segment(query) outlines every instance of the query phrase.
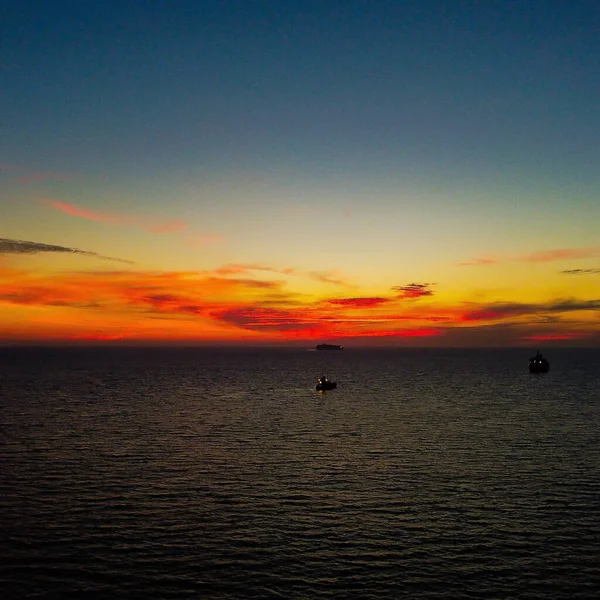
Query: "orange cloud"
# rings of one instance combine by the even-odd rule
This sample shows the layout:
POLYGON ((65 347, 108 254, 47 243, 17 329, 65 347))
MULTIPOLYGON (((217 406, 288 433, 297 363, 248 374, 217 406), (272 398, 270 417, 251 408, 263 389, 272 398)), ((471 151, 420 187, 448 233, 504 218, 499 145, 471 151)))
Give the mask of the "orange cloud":
MULTIPOLYGON (((0 329, 7 338, 23 337, 27 331, 33 337, 51 336, 74 340, 161 339, 200 340, 204 339, 273 341, 351 338, 396 339, 437 339, 450 346, 455 339, 464 345, 470 340, 485 344, 490 340, 502 340, 503 344, 550 338, 541 336, 563 336, 552 339, 591 339, 593 334, 600 331, 600 324, 594 316, 600 308, 600 300, 561 299, 546 303, 480 303, 448 305, 400 301, 396 296, 374 296, 315 299, 290 291, 287 280, 278 281, 259 279, 255 276, 282 272, 264 265, 225 265, 212 271, 186 271, 174 272, 119 270, 86 272, 38 273, 14 270, 0 262, 0 329)), ((427 284, 400 286, 404 293, 421 295, 427 284)))

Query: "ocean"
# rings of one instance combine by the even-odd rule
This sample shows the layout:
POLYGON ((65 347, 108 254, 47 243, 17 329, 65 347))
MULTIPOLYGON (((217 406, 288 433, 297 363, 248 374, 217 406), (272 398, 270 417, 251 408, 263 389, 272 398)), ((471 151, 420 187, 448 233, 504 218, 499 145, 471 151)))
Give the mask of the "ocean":
POLYGON ((4 600, 36 598, 142 599, 320 599, 457 598, 598 599, 600 591, 600 351, 592 349, 541 349, 551 362, 550 373, 534 376, 526 370, 531 349, 477 350, 353 350, 325 353, 297 349, 113 348, 0 348, 0 597, 4 600), (316 379, 323 373, 339 383, 336 391, 315 392, 316 379))

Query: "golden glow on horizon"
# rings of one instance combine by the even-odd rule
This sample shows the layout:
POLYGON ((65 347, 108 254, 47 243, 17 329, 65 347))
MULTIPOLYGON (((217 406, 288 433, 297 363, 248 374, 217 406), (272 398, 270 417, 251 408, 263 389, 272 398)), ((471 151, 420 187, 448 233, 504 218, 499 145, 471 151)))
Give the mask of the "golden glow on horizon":
MULTIPOLYGON (((6 255, 0 261, 0 331, 3 340, 112 341, 118 340, 266 342, 355 338, 361 339, 422 340, 433 345, 437 343, 464 345, 470 343, 532 343, 536 341, 587 341, 598 337, 600 326, 597 316, 600 305, 594 298, 594 275, 579 278, 563 274, 547 275, 545 287, 538 280, 539 293, 528 295, 528 302, 519 301, 523 296, 523 289, 498 297, 482 294, 475 300, 465 292, 462 302, 457 289, 445 291, 438 283, 416 282, 390 286, 376 295, 362 295, 359 286, 319 273, 306 274, 292 268, 276 268, 263 264, 226 264, 210 271, 154 271, 131 268, 94 270, 26 270, 28 256, 20 255, 12 259, 6 255), (566 288, 577 279, 578 296, 543 296, 541 288, 566 288)), ((39 263, 42 257, 38 254, 32 262, 39 263)), ((73 256, 79 266, 82 258, 73 256)))

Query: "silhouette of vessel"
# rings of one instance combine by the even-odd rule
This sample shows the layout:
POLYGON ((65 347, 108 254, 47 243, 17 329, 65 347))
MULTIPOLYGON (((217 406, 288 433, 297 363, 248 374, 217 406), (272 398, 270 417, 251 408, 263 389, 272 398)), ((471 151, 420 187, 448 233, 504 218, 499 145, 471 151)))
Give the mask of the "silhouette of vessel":
POLYGON ((529 359, 529 373, 545 373, 549 371, 549 363, 545 357, 538 351, 535 356, 529 359))
POLYGON ((323 376, 319 378, 316 387, 316 391, 325 391, 335 389, 338 383, 330 381, 327 377, 323 375, 323 376))
POLYGON ((324 343, 316 346, 316 350, 319 351, 336 351, 343 350, 343 346, 341 345, 336 345, 324 343))

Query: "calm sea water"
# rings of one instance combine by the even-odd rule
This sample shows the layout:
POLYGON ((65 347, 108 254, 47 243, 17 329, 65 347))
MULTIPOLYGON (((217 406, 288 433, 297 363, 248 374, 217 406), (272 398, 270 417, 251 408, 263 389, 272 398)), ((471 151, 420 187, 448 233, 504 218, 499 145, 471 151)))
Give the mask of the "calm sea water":
POLYGON ((600 583, 600 353, 596 350, 548 350, 552 371, 542 376, 527 373, 528 350, 478 351, 349 350, 326 354, 300 350, 113 349, 6 349, 0 349, 0 598, 204 599, 221 598, 545 598, 598 598, 600 583), (324 394, 315 392, 316 377, 324 373, 338 381, 338 389, 324 394))

